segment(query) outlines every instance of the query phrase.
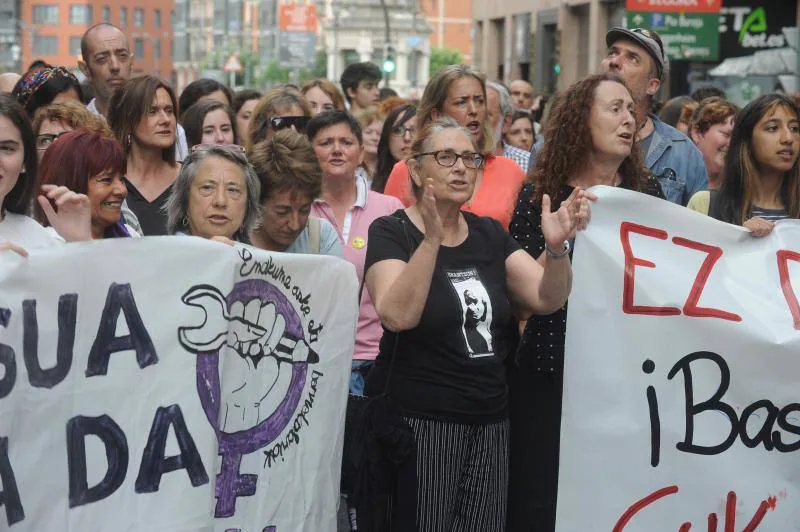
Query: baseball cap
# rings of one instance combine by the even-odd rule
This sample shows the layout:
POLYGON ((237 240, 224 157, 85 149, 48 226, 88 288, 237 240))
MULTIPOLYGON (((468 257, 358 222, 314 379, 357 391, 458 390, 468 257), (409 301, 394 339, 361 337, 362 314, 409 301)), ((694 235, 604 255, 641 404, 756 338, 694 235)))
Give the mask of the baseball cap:
POLYGON ((627 29, 620 27, 616 27, 609 30, 606 35, 606 45, 610 47, 618 40, 623 38, 631 40, 641 45, 656 62, 659 79, 663 79, 664 75, 669 72, 669 63, 664 51, 663 45, 660 38, 657 33, 651 30, 642 28, 627 29))

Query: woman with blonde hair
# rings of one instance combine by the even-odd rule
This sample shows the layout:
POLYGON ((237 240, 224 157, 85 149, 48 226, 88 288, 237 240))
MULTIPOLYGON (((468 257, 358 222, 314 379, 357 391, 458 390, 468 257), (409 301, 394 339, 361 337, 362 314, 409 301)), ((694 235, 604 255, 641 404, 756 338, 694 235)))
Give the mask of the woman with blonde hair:
POLYGON ((362 129, 363 146, 362 159, 359 170, 370 186, 376 174, 378 159, 378 144, 380 139, 384 121, 380 116, 377 108, 373 107, 357 112, 355 117, 362 129))
POLYGON ((315 116, 323 112, 335 110, 345 110, 344 98, 338 88, 332 83, 325 79, 314 79, 304 84, 300 91, 310 105, 312 116, 315 116))
MULTIPOLYGON (((458 125, 466 129, 478 150, 486 159, 485 164, 479 169, 473 196, 462 205, 465 211, 494 218, 507 228, 516 198, 516 194, 526 176, 516 163, 504 157, 492 156, 496 142, 489 127, 486 104, 486 80, 484 75, 467 65, 451 65, 442 69, 426 86, 416 116, 417 128, 422 130, 429 122, 446 117, 454 119, 458 125)), ((387 181, 384 193, 398 197, 407 207, 416 202, 412 192, 406 161, 400 161, 394 168, 387 181)))
POLYGON ((80 129, 106 137, 113 138, 111 130, 105 121, 92 113, 82 104, 76 102, 66 101, 68 102, 53 103, 37 110, 33 121, 33 130, 36 137, 36 143, 37 155, 40 163, 48 147, 60 136, 76 129, 80 129))

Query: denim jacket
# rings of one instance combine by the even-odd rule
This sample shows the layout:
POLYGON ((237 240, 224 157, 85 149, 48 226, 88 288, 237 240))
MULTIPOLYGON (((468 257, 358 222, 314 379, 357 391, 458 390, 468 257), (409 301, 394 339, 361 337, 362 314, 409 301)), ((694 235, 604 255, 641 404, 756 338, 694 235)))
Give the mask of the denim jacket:
POLYGON ((665 196, 668 201, 684 206, 695 193, 707 189, 708 174, 702 154, 691 140, 685 135, 662 121, 654 115, 649 115, 655 127, 648 152, 645 157, 645 166, 649 168, 652 174, 658 178, 665 196))

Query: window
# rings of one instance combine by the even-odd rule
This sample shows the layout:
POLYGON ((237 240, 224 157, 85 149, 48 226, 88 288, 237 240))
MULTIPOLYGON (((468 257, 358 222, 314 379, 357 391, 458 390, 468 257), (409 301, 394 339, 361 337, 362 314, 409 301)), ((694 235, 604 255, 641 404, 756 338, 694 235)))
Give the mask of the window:
POLYGON ((154 13, 154 24, 156 28, 161 28, 161 23, 162 25, 161 18, 161 11, 160 9, 156 9, 154 13))
POLYGON ((33 40, 33 53, 37 55, 58 55, 58 36, 44 36, 35 34, 33 40))
POLYGON ((102 16, 103 22, 108 23, 110 23, 110 9, 108 5, 104 6, 102 12, 102 16))
POLYGON ((70 6, 69 17, 69 23, 76 25, 88 25, 92 24, 92 5, 76 5, 74 4, 70 6))
POLYGON ((33 24, 51 24, 55 25, 59 23, 59 9, 57 5, 34 5, 33 7, 32 18, 33 24))
POLYGON ((128 23, 128 11, 126 7, 121 7, 120 12, 120 26, 124 28, 125 27, 127 27, 128 23))
POLYGON ((141 8, 134 8, 134 27, 140 28, 144 26, 144 10, 141 8))
POLYGON ((144 40, 140 38, 136 38, 138 39, 135 39, 135 56, 139 58, 143 58, 144 56, 144 40))
POLYGON ((161 58, 161 43, 160 39, 156 39, 154 42, 154 47, 153 51, 154 59, 156 60, 160 60, 161 58))
POLYGON ((69 38, 69 54, 74 57, 81 57, 81 36, 74 36, 69 38))

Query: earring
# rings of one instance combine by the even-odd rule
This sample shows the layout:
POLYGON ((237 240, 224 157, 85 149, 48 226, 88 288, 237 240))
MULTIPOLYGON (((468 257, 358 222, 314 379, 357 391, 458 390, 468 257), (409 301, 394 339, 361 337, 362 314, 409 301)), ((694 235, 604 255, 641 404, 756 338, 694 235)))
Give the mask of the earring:
POLYGON ((130 146, 132 141, 131 134, 128 134, 127 139, 127 145, 130 146))
POLYGON ((188 219, 186 215, 184 215, 181 221, 182 226, 184 227, 188 227, 189 223, 188 219))

